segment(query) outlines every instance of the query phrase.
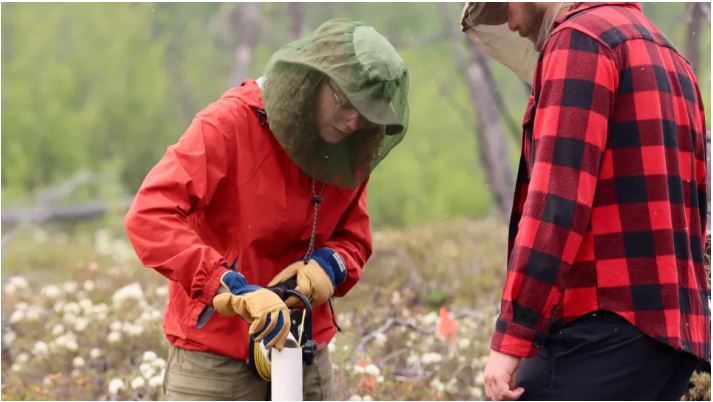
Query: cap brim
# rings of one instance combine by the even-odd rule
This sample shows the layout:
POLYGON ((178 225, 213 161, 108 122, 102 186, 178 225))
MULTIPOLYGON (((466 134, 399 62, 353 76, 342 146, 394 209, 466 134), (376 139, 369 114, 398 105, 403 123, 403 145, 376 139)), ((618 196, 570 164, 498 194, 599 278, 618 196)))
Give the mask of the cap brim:
POLYGON ((369 121, 373 123, 385 126, 386 135, 394 135, 403 131, 404 127, 398 116, 391 105, 387 102, 382 100, 367 100, 364 102, 360 102, 350 99, 350 101, 361 115, 369 121))

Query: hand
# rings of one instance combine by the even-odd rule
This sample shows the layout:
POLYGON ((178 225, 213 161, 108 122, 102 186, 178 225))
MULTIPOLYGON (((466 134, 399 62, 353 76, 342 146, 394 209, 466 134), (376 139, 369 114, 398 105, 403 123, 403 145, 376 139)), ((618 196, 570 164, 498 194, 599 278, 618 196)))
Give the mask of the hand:
MULTIPOLYGON (((334 287, 329 277, 321 266, 315 260, 310 259, 306 265, 303 261, 295 262, 284 269, 279 273, 268 283, 268 287, 274 286, 295 276, 297 277, 295 290, 306 296, 313 307, 325 303, 334 292, 334 287)), ((300 300, 294 296, 289 296, 284 303, 290 308, 304 308, 300 300)))
POLYGON ((484 379, 486 391, 486 395, 493 400, 499 401, 502 400, 517 400, 525 390, 521 387, 515 388, 515 384, 516 372, 522 358, 512 356, 495 351, 491 351, 484 370, 484 379))
MULTIPOLYGON (((297 284, 295 290, 305 295, 313 306, 317 306, 326 303, 333 294, 335 286, 343 283, 346 278, 346 266, 340 255, 336 252, 327 248, 321 248, 314 251, 311 258, 306 264, 302 261, 295 262, 284 269, 271 280, 268 286, 273 286, 285 281, 295 276, 297 284)), ((291 295, 286 301, 286 305, 291 308, 302 307, 300 300, 291 295)))
POLYGON ((274 347, 283 348, 291 327, 287 306, 275 293, 261 287, 249 284, 241 274, 231 271, 225 273, 221 279, 222 286, 229 291, 217 294, 213 299, 213 305, 216 311, 227 316, 233 316, 238 315, 250 323, 249 333, 255 342, 264 341, 266 349, 274 347))

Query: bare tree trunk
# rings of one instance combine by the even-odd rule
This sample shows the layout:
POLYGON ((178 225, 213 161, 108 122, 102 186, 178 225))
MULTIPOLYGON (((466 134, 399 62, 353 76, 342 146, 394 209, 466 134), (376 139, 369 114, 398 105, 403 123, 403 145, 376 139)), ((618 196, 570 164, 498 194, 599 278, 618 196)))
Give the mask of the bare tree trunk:
POLYGON ((468 43, 471 54, 470 59, 464 48, 465 36, 456 31, 457 23, 450 14, 446 5, 439 3, 439 7, 444 20, 445 28, 451 41, 454 53, 459 69, 463 75, 467 84, 476 122, 475 132, 480 148, 479 157, 481 164, 486 172, 486 178, 500 215, 506 219, 511 209, 514 184, 513 172, 510 165, 510 158, 507 145, 507 134, 501 119, 501 113, 497 105, 503 105, 496 90, 496 84, 488 65, 486 57, 474 44, 468 43))
POLYGON ((230 82, 231 86, 238 86, 243 80, 247 78, 253 54, 253 49, 260 35, 260 25, 259 21, 260 13, 260 3, 240 3, 235 5, 231 12, 229 19, 235 30, 235 34, 238 39, 238 43, 235 53, 235 64, 231 75, 230 82))
POLYGON ((695 73, 698 74, 699 70, 700 54, 699 39, 699 32, 701 27, 701 23, 704 16, 703 11, 703 3, 688 3, 686 9, 686 19, 688 22, 688 29, 685 48, 685 53, 695 73))
POLYGON ((711 15, 710 17, 711 9, 711 4, 709 3, 701 3, 701 10, 702 14, 706 21, 710 24, 711 22, 711 15))
POLYGON ((288 11, 290 16, 291 22, 291 34, 294 39, 300 38, 306 34, 306 26, 304 22, 304 11, 305 3, 294 3, 290 2, 292 3, 288 3, 288 11))

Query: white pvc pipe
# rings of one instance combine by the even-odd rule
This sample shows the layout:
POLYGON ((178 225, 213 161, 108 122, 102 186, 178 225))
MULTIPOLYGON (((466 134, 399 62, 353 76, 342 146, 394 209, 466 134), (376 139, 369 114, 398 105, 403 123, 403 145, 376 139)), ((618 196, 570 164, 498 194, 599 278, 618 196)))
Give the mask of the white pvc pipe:
POLYGON ((271 354, 271 397, 273 401, 303 401, 303 379, 302 350, 291 335, 291 333, 282 350, 272 349, 271 354))

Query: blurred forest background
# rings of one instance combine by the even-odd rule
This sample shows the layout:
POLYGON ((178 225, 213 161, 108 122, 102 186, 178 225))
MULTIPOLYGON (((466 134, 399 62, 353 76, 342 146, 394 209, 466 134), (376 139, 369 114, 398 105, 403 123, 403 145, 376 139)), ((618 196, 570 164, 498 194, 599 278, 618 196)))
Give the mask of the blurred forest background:
MULTIPOLYGON (((166 346, 161 334, 161 313, 165 300, 165 280, 153 271, 141 268, 123 233, 123 214, 147 172, 179 137, 197 112, 244 79, 260 77, 265 62, 277 48, 335 16, 366 21, 391 40, 406 62, 410 75, 410 130, 404 140, 376 170, 369 184, 369 205, 376 249, 359 287, 336 305, 343 331, 331 347, 341 399, 483 399, 482 370, 504 275, 506 226, 520 146, 520 122, 530 89, 511 72, 486 58, 460 32, 461 3, 106 3, 28 4, 2 4, 2 399, 158 399, 166 346), (377 306, 367 312, 362 302, 367 297, 377 306)), ((644 3, 644 11, 695 67, 710 124, 710 3, 644 3)), ((703 373, 687 398, 710 398, 710 377, 703 373)))
MULTIPOLYGON (((7 224, 19 207, 76 206, 80 201, 101 203, 120 210, 170 144, 175 143, 196 113, 242 79, 259 77, 269 56, 282 45, 334 16, 368 21, 393 42, 407 63, 411 79, 411 117, 409 134, 377 170, 370 184, 369 206, 375 227, 402 227, 452 218, 482 218, 498 212, 493 197, 481 134, 490 128, 506 146, 496 162, 512 184, 520 146, 519 125, 529 90, 510 71, 486 59, 480 60, 492 74, 492 84, 481 77, 477 93, 495 90, 492 99, 502 102, 495 116, 479 116, 468 88, 472 80, 458 63, 478 66, 478 60, 458 27, 461 4, 318 3, 206 4, 137 3, 133 4, 3 4, 2 12, 2 191, 3 221, 7 224), (69 182, 76 185, 71 194, 52 192, 69 182)), ((643 4, 646 13, 681 51, 693 55, 710 122, 710 23, 706 6, 694 12, 684 3, 643 4)))

